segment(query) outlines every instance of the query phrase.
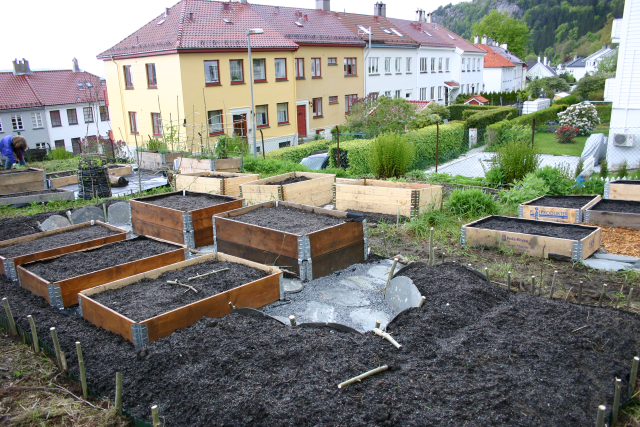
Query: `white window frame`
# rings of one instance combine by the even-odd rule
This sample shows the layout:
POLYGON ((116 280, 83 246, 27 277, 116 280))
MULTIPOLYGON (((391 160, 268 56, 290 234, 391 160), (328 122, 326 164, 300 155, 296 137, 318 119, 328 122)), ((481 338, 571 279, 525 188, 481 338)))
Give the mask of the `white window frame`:
POLYGON ((438 72, 443 72, 443 58, 441 57, 439 58, 438 59, 438 72))
POLYGON ((379 58, 377 57, 371 57, 369 59, 368 74, 379 74, 379 58))
POLYGON ((426 101, 427 93, 427 88, 425 87, 421 88, 420 89, 420 100, 422 101, 426 101))
POLYGON ((395 72, 397 73, 401 73, 401 57, 396 57, 395 60, 395 72))
POLYGON ((15 115, 11 115, 12 127, 14 131, 24 130, 24 124, 22 119, 21 114, 13 114, 15 115))
POLYGON ((278 103, 277 106, 277 118, 278 124, 285 124, 289 123, 288 108, 288 103, 286 102, 284 103, 278 103), (284 105, 284 109, 280 108, 284 105))
POLYGON ((41 113, 39 112, 31 112, 32 129, 39 129, 44 127, 41 113))
POLYGON ((385 57, 384 68, 385 66, 385 74, 390 74, 391 72, 391 57, 385 57))
POLYGON ((391 98, 391 91, 385 91, 384 94, 385 97, 391 98))
POLYGON ((83 113, 84 123, 93 123, 96 121, 95 120, 92 107, 83 107, 83 113), (88 118, 90 118, 90 121, 87 121, 88 118))
POLYGON ((428 72, 428 57, 421 57, 420 60, 420 73, 424 73, 428 72))
POLYGON ((430 92, 430 100, 434 100, 435 98, 435 88, 436 87, 432 86, 430 92))
POLYGON ((450 72, 450 66, 449 68, 450 62, 450 58, 445 58, 445 72, 450 72))
POLYGON ((465 72, 465 58, 462 58, 461 72, 465 72))
POLYGON ((396 90, 395 92, 394 99, 398 99, 402 98, 402 90, 396 90))
POLYGON ((431 72, 434 73, 436 72, 436 59, 437 58, 433 57, 431 59, 431 72))
POLYGON ((443 99, 442 94, 442 86, 438 86, 438 100, 442 100, 443 99))
POLYGON ((205 80, 205 84, 220 84, 220 77, 219 60, 206 60, 204 62, 205 80), (213 80, 211 73, 214 72, 217 77, 213 80))
POLYGON ((411 73, 411 57, 407 57, 406 60, 406 73, 411 73))

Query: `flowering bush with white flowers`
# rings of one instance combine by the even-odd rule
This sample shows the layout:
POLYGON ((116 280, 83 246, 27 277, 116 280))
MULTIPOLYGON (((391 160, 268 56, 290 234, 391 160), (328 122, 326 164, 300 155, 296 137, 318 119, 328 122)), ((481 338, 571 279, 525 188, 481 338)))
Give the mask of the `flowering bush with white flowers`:
POLYGON ((568 126, 579 129, 579 135, 583 136, 588 135, 596 129, 596 127, 600 122, 595 106, 587 102, 582 102, 582 103, 571 105, 563 112, 558 113, 559 121, 561 126, 568 126))

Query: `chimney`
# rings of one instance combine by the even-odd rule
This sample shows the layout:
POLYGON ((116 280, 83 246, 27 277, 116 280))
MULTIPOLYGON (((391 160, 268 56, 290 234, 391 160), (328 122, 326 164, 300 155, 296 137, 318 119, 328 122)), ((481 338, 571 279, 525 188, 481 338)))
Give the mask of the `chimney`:
POLYGON ((480 44, 479 43, 479 36, 476 34, 474 37, 474 45, 480 44))
POLYGON ((75 58, 73 58, 72 63, 72 71, 75 73, 82 71, 79 69, 78 60, 75 58))
POLYGON ((416 12, 416 21, 419 22, 425 22, 425 11, 421 9, 418 9, 416 12))
POLYGON ((14 75, 34 74, 33 73, 30 69, 29 64, 27 60, 23 58, 21 62, 16 59, 14 59, 13 64, 14 71, 14 75))
POLYGON ((504 43, 499 46, 505 50, 508 50, 508 44, 506 43, 504 43))
POLYGON ((247 0, 241 0, 240 3, 243 4, 247 4, 247 0))
POLYGON ((188 11, 187 16, 190 21, 193 21, 194 19, 194 14, 193 12, 189 12, 188 11))
POLYGON ((377 15, 375 16, 373 16, 375 22, 378 23, 379 23, 379 20, 377 15))
POLYGON ((432 17, 430 13, 427 13, 426 16, 426 23, 432 23, 432 17))
POLYGON ((330 11, 330 0, 316 0, 316 9, 319 10, 330 11))
POLYGON ((386 17, 386 4, 380 1, 374 4, 374 16, 379 16, 386 17))
POLYGON ((482 43, 483 45, 487 45, 487 36, 485 35, 483 35, 482 39, 482 43))
POLYGON ((546 55, 544 58, 544 64, 545 66, 548 65, 548 60, 546 55))
POLYGON ((307 22, 308 22, 308 15, 305 14, 304 17, 304 21, 307 22))
POLYGON ((164 17, 166 18, 168 16, 170 8, 167 7, 165 10, 164 17))
POLYGON ((541 62, 541 58, 542 57, 538 56, 538 61, 536 62, 540 63, 541 62))

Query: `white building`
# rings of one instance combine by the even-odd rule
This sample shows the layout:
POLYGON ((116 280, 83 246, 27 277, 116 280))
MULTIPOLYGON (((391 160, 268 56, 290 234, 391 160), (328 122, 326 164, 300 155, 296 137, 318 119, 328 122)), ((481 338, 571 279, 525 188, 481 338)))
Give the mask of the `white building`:
POLYGON ((556 72, 551 66, 546 56, 541 63, 540 57, 538 57, 538 61, 536 62, 527 63, 527 71, 526 76, 529 80, 533 80, 537 78, 553 77, 558 76, 556 72))
POLYGON ((586 58, 580 57, 576 55, 573 60, 567 63, 564 68, 567 72, 577 80, 579 80, 586 75, 586 58))
POLYGON ((526 86, 526 79, 527 67, 525 62, 508 50, 508 43, 499 44, 495 41, 493 41, 485 36, 482 39, 482 44, 488 45, 492 50, 501 55, 514 65, 513 87, 513 91, 524 90, 526 86))
MULTIPOLYGON (((512 92, 516 90, 516 65, 486 44, 476 44, 477 47, 487 52, 484 58, 483 92, 512 92)), ((478 36, 475 37, 477 41, 478 36)))
POLYGON ((602 49, 585 58, 585 73, 589 75, 594 75, 597 71, 601 62, 605 59, 615 54, 616 51, 617 50, 605 45, 602 49))

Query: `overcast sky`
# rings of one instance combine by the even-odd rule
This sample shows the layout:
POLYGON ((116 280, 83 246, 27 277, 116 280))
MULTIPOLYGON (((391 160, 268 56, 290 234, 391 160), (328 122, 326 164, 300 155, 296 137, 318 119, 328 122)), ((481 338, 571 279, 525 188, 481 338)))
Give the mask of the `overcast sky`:
MULTIPOLYGON (((103 2, 80 0, 32 0, 28 2, 3 0, 0 10, 2 17, 2 31, 6 40, 0 51, 0 70, 12 70, 12 60, 25 58, 29 61, 31 69, 70 69, 72 58, 77 57, 81 69, 103 76, 104 70, 102 62, 96 59, 96 55, 114 45, 162 13, 165 7, 173 6, 178 0, 110 0, 103 2)), ((383 0, 387 5, 387 16, 406 19, 414 19, 416 9, 421 8, 429 12, 449 3, 458 3, 465 0, 409 0, 395 1, 383 0)), ((376 0, 331 0, 331 10, 367 14, 372 14, 376 0)), ((315 8, 315 0, 256 0, 255 3, 295 7, 315 8)))

